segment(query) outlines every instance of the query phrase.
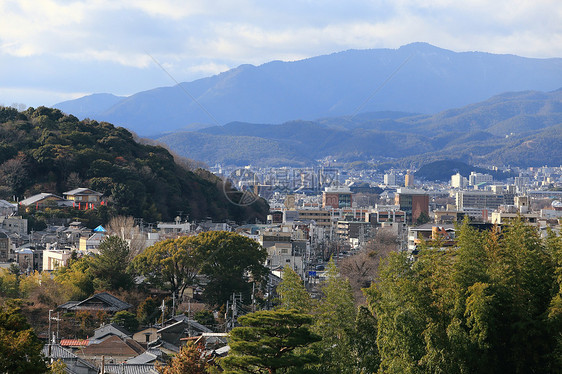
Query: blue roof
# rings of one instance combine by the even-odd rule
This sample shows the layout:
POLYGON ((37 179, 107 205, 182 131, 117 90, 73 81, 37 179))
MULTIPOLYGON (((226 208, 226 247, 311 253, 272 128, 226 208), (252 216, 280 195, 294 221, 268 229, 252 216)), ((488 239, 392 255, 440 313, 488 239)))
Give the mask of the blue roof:
POLYGON ((106 229, 104 228, 100 225, 93 230, 95 232, 106 232, 106 229))

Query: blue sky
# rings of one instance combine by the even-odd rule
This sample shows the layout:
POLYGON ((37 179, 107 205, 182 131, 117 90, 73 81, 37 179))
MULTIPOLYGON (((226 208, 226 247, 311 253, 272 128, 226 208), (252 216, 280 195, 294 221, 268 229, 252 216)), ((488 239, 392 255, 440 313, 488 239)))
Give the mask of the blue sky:
POLYGON ((81 1, 59 0, 1 0, 0 5, 0 105, 22 103, 31 106, 48 105, 94 93, 103 92, 124 95, 174 83, 153 60, 151 55, 178 81, 188 81, 212 75, 246 63, 257 65, 273 60, 295 60, 349 49, 396 48, 412 42, 421 41, 455 51, 483 51, 493 53, 506 53, 539 58, 562 57, 562 0, 377 0, 371 1, 349 0, 272 1, 268 0, 91 0, 81 1))

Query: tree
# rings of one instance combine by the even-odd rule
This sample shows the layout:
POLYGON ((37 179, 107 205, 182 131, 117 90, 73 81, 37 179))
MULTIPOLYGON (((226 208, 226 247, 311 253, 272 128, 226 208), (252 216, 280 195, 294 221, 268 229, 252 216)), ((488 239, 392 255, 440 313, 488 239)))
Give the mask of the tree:
POLYGON ((242 316, 238 319, 241 326, 234 329, 230 332, 230 351, 227 357, 220 361, 221 367, 228 373, 278 373, 283 372, 287 369, 302 369, 307 365, 317 363, 318 359, 317 354, 306 348, 311 344, 318 341, 322 338, 313 333, 309 327, 314 318, 310 315, 301 313, 294 309, 288 310, 281 309, 273 311, 260 311, 242 316))
POLYGON ((381 357, 380 372, 420 373, 431 372, 462 373, 472 372, 485 373, 508 372, 516 373, 539 372, 559 372, 557 340, 561 334, 560 322, 555 318, 557 286, 556 275, 556 241, 552 236, 543 243, 535 228, 516 220, 509 226, 502 228, 501 234, 495 230, 483 233, 470 229, 467 222, 459 229, 458 247, 448 250, 423 246, 414 262, 407 254, 397 253, 389 256, 380 273, 380 279, 366 291, 370 306, 375 313, 378 323, 377 343, 381 357))
POLYGON ((322 340, 319 344, 321 355, 321 372, 328 373, 352 373, 355 369, 355 363, 352 348, 354 337, 356 314, 353 292, 348 280, 340 276, 332 258, 327 266, 327 278, 325 283, 322 287, 323 297, 316 309, 314 331, 321 336, 322 340))
POLYGON ((183 294, 186 288, 196 284, 196 277, 200 270, 201 266, 198 260, 194 245, 188 237, 181 237, 177 239, 171 239, 159 242, 148 248, 143 252, 135 257, 133 261, 133 266, 136 271, 145 276, 152 285, 166 288, 173 294, 183 297, 183 294))
POLYGON ((161 303, 155 298, 151 297, 147 297, 145 300, 140 303, 137 309, 137 319, 143 324, 147 325, 152 323, 158 318, 161 313, 160 307, 161 303))
POLYGON ((203 374, 207 372, 206 369, 208 366, 203 354, 203 346, 190 341, 181 348, 178 354, 174 356, 168 365, 164 366, 157 364, 155 369, 161 374, 203 374))
POLYGON ((46 364, 41 354, 41 350, 43 345, 27 322, 25 318, 21 313, 19 308, 10 305, 0 308, 0 372, 5 373, 44 373, 48 371, 46 364))
POLYGON ((111 322, 116 324, 124 328, 128 331, 133 333, 137 331, 139 324, 139 322, 134 314, 128 311, 119 311, 111 318, 111 322))
POLYGON ((299 275, 289 266, 285 266, 282 275, 282 280, 276 288, 280 298, 280 307, 286 309, 295 309, 301 312, 309 312, 312 307, 312 300, 309 293, 304 286, 303 282, 299 275))
POLYGON ((352 344, 353 351, 356 361, 355 365, 357 373, 377 373, 380 363, 380 357, 376 340, 377 338, 377 320, 366 306, 360 306, 358 310, 355 325, 355 334, 352 344))
POLYGON ((135 225, 133 217, 117 216, 110 220, 107 226, 108 234, 117 236, 124 240, 127 240, 129 244, 129 254, 130 260, 140 253, 144 250, 146 241, 138 226, 135 225))
POLYGON ((95 290, 94 283, 94 279, 90 268, 92 260, 91 256, 85 256, 75 260, 68 261, 67 266, 57 268, 55 271, 55 276, 54 278, 57 283, 62 285, 65 291, 67 299, 74 300, 82 300, 92 295, 95 290))
POLYGON ((197 254, 197 258, 201 266, 201 273, 205 275, 208 281, 203 296, 209 305, 224 305, 233 293, 244 293, 249 296, 252 282, 259 284, 265 280, 268 270, 264 265, 267 255, 266 250, 253 240, 239 234, 223 231, 203 232, 186 240, 194 247, 197 254))
POLYGON ((99 244, 99 255, 93 256, 91 264, 91 269, 96 289, 115 290, 123 289, 127 290, 131 288, 134 283, 132 275, 128 270, 129 248, 126 241, 116 236, 108 236, 99 244))

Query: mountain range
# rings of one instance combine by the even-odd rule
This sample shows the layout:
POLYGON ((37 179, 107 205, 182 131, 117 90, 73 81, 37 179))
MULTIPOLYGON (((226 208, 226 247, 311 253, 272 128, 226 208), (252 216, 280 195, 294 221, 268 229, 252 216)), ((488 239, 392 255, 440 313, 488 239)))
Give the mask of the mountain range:
POLYGON ((411 167, 418 167, 429 162, 445 159, 457 159, 473 164, 498 164, 519 166, 562 165, 562 88, 551 92, 530 91, 503 93, 481 102, 428 115, 399 112, 383 112, 365 113, 352 117, 332 117, 311 121, 289 121, 279 125, 233 122, 223 126, 215 126, 195 131, 180 131, 157 138, 178 154, 212 164, 253 165, 269 166, 294 165, 309 165, 320 159, 335 159, 341 162, 369 161, 411 167))
MULTIPOLYGON (((120 98, 110 94, 97 94, 57 104, 53 107, 75 116, 109 122, 124 127, 142 136, 151 136, 179 130, 193 130, 235 122, 276 124, 294 120, 308 121, 328 117, 360 117, 361 113, 388 111, 431 114, 481 101, 500 93, 526 90, 551 91, 562 87, 562 58, 537 59, 477 52, 454 52, 423 43, 414 43, 395 49, 352 50, 290 62, 274 61, 259 66, 243 65, 217 75, 169 87, 161 87, 120 98)), ((248 144, 253 140, 244 138, 237 141, 248 144)), ((415 148, 424 145, 411 144, 415 148)), ((471 128, 480 126, 466 125, 471 128)))

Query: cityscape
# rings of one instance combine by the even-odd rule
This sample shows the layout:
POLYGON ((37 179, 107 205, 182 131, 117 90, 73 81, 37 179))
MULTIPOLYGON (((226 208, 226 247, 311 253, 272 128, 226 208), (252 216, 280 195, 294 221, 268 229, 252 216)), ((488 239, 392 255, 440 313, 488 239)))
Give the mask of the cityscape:
POLYGON ((0 2, 0 205, 0 373, 15 374, 291 374, 562 373, 562 53, 561 4, 553 0, 526 2, 494 1, 309 2, 209 1, 7 1, 0 2))

